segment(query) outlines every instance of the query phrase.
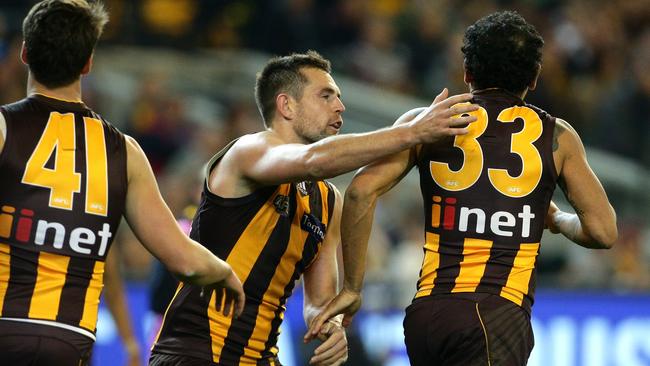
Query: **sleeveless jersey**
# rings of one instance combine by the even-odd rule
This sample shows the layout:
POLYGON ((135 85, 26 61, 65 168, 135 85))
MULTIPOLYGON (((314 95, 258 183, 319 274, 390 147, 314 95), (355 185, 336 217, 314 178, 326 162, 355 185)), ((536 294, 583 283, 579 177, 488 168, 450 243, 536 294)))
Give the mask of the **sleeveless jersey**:
POLYGON ((182 354, 212 361, 220 365, 277 365, 277 349, 276 345, 287 299, 292 292, 295 282, 317 256, 334 209, 335 196, 332 185, 324 181, 289 183, 263 188, 241 198, 222 198, 210 192, 207 187, 208 174, 234 142, 213 157, 208 166, 201 202, 192 223, 191 238, 199 242, 219 257, 227 261, 242 282, 246 296, 243 314, 235 320, 216 311, 215 295, 201 297, 201 288, 185 284, 180 285, 165 315, 162 327, 153 351, 163 353, 182 354))
POLYGON ((33 95, 16 103, 0 107, 7 126, 7 135, 0 159, 0 318, 65 327, 94 338, 100 294, 103 286, 103 271, 105 258, 123 213, 127 188, 125 139, 121 133, 83 104, 63 101, 39 95, 33 95))
POLYGON ((552 142, 555 119, 537 107, 525 103, 516 96, 498 89, 475 92, 474 102, 481 107, 474 113, 479 119, 469 126, 469 134, 449 139, 442 143, 423 146, 417 158, 425 213, 425 233, 424 258, 417 289, 416 298, 438 293, 483 292, 500 295, 529 311, 532 305, 535 286, 535 267, 544 226, 544 219, 556 184, 557 174, 553 159, 552 142))

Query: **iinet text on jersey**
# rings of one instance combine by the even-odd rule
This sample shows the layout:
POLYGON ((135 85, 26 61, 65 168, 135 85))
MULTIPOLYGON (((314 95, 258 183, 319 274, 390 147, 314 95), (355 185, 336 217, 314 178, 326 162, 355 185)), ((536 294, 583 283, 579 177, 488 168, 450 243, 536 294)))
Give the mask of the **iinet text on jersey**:
MULTIPOLYGON (((475 227, 469 231, 481 234, 485 233, 486 227, 488 220, 488 215, 482 208, 456 207, 457 199, 451 197, 445 198, 443 204, 443 198, 439 196, 433 196, 431 223, 432 227, 439 228, 442 224, 442 228, 446 230, 457 230, 461 232, 468 232, 470 220, 475 223, 475 227), (456 214, 458 211, 458 220, 456 220, 456 214)), ((489 216, 489 229, 494 235, 506 237, 511 237, 514 235, 512 228, 517 227, 517 219, 521 220, 521 237, 525 238, 530 236, 531 221, 536 217, 531 211, 531 206, 527 205, 523 205, 521 211, 515 215, 506 211, 496 211, 489 216)))
POLYGON ((64 243, 68 243, 69 249, 76 253, 88 255, 92 254, 95 249, 96 255, 101 257, 105 254, 112 234, 108 223, 103 223, 102 229, 96 232, 84 227, 77 227, 69 230, 61 223, 39 219, 36 223, 36 231, 32 230, 35 219, 34 220, 35 211, 23 208, 17 211, 15 207, 5 205, 1 207, 0 220, 0 238, 11 239, 13 238, 16 242, 28 244, 32 242, 38 245, 45 245, 46 234, 53 234, 52 247, 56 249, 63 249, 64 243), (96 247, 99 241, 99 248, 96 247), (34 235, 32 241, 32 232, 34 235))

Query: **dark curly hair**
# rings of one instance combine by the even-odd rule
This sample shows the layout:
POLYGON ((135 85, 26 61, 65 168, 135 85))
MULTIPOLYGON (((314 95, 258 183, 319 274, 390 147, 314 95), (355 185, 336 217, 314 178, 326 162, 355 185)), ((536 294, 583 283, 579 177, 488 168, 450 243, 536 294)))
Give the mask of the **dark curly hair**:
POLYGON ((465 67, 467 72, 473 80, 474 87, 481 89, 493 87, 498 87, 516 93, 524 91, 536 77, 538 68, 541 64, 542 50, 544 43, 543 39, 532 25, 526 22, 524 18, 515 11, 503 11, 494 13, 482 18, 467 28, 461 49, 465 57, 465 67))
POLYGON ((91 56, 105 24, 108 20, 108 16, 101 2, 97 1, 75 0, 45 0, 34 5, 24 20, 23 25, 23 33, 29 69, 37 81, 49 88, 54 88, 66 86, 79 79, 81 72, 91 56))
POLYGON ((280 93, 286 93, 297 99, 301 99, 304 86, 308 81, 306 77, 301 73, 301 69, 306 68, 317 68, 329 73, 331 72, 331 66, 329 60, 325 59, 316 51, 311 50, 305 53, 297 53, 281 57, 276 57, 268 61, 262 72, 257 75, 255 90, 256 103, 261 114, 266 127, 269 127, 273 118, 275 111, 275 104, 276 96, 280 93))

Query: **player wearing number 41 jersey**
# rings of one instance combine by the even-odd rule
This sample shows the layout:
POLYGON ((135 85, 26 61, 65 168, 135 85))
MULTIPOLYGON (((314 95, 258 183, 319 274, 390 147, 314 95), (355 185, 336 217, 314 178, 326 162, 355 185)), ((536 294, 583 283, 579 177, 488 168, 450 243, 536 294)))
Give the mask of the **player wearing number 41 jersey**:
POLYGON ((312 323, 306 338, 313 336, 324 320, 337 313, 345 313, 348 321, 360 305, 360 294, 369 232, 377 197, 389 190, 414 166, 418 166, 424 209, 424 256, 415 298, 407 309, 404 325, 407 350, 412 365, 525 365, 534 343, 530 320, 535 288, 535 270, 543 231, 546 226, 581 245, 592 248, 610 248, 617 236, 615 214, 600 183, 587 164, 584 149, 577 134, 567 123, 523 101, 527 91, 535 88, 541 67, 541 50, 544 42, 535 29, 516 13, 507 11, 493 14, 481 19, 467 29, 462 50, 465 56, 465 80, 474 96, 472 101, 481 107, 472 113, 478 120, 468 127, 469 133, 438 143, 421 145, 360 169, 346 192, 342 224, 342 235, 345 281, 343 290, 312 323), (560 212, 551 200, 556 184, 560 185, 578 215, 560 212))
POLYGON ((80 76, 89 72, 92 64, 92 53, 107 17, 101 5, 80 0, 46 0, 34 5, 23 23, 24 42, 21 59, 29 66, 28 97, 18 102, 0 107, 0 365, 75 366, 87 364, 95 336, 99 299, 103 285, 104 263, 122 215, 146 247, 184 281, 210 289, 217 288, 221 298, 226 287, 226 305, 236 299, 236 312, 241 313, 244 299, 242 286, 229 265, 183 234, 161 198, 147 160, 135 141, 121 133, 81 102, 80 76))

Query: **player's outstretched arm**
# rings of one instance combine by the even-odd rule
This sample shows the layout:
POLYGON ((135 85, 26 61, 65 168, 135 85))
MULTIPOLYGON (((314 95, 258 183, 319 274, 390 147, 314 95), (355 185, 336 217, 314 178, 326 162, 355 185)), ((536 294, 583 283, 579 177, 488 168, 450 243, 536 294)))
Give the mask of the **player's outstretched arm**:
POLYGON ((576 131, 565 121, 557 119, 554 136, 554 158, 560 161, 559 176, 559 184, 570 204, 575 209, 575 214, 561 211, 552 203, 549 209, 547 223, 551 231, 561 233, 569 239, 582 246, 595 249, 608 249, 612 247, 618 236, 615 213, 600 182, 588 164, 584 147, 576 131))
MULTIPOLYGON (((378 197, 387 192, 403 178, 413 166, 415 161, 416 147, 397 153, 375 162, 359 170, 346 191, 343 209, 341 228, 344 269, 344 282, 342 290, 310 324, 304 340, 309 340, 317 336, 322 326, 330 319, 343 313, 343 325, 348 326, 361 305, 361 293, 365 271, 368 242, 372 225, 376 204, 378 197)), ((406 113, 399 118, 395 125, 406 123, 415 117, 422 109, 416 109, 406 113)))
MULTIPOLYGON (((328 229, 317 257, 304 273, 304 305, 303 314, 305 322, 308 326, 317 314, 321 311, 336 294, 338 283, 337 249, 340 243, 341 234, 340 229, 342 205, 342 197, 338 190, 334 187, 335 199, 334 212, 328 225, 328 229)), ((324 325, 316 336, 322 343, 315 349, 314 354, 311 358, 309 364, 321 366, 331 365, 335 366, 343 364, 348 357, 347 339, 340 318, 332 319, 324 325)))
POLYGON ((275 142, 261 139, 258 134, 242 138, 232 149, 238 155, 237 161, 247 163, 242 168, 242 175, 253 181, 266 185, 280 184, 289 181, 316 180, 333 177, 358 168, 376 160, 407 149, 418 144, 435 142, 445 137, 467 133, 467 124, 477 120, 474 116, 457 117, 457 115, 476 110, 478 106, 473 104, 465 103, 473 97, 469 93, 449 97, 446 88, 435 99, 429 107, 425 108, 406 123, 396 124, 392 127, 366 133, 332 136, 308 145, 296 144, 285 144, 280 141, 275 142))
POLYGON ((233 301, 235 317, 240 315, 243 310, 244 302, 244 293, 241 283, 227 263, 214 255, 207 249, 184 234, 162 198, 149 163, 144 153, 134 139, 127 137, 127 144, 128 186, 125 218, 133 231, 143 245, 182 281, 211 289, 215 289, 218 297, 226 296, 224 314, 229 315, 233 301))

